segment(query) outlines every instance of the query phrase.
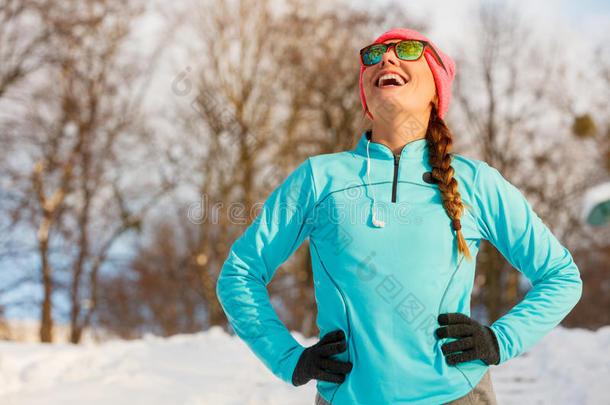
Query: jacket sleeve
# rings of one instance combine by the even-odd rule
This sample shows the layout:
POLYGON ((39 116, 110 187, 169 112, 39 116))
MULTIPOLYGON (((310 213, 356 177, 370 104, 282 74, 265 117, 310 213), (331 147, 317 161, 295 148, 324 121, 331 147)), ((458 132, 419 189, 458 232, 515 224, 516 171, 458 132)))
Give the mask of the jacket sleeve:
POLYGON ((273 374, 292 385, 292 375, 298 360, 305 347, 298 343, 278 317, 270 302, 268 292, 266 287, 278 267, 292 255, 310 233, 313 225, 311 212, 317 196, 309 157, 295 169, 270 195, 264 203, 259 214, 236 241, 232 244, 228 256, 221 269, 216 286, 217 296, 226 315, 235 332, 273 374))
POLYGON ((520 190, 505 179, 498 170, 482 162, 475 176, 474 187, 475 204, 479 211, 477 220, 479 229, 483 238, 490 241, 516 269, 525 275, 532 285, 523 300, 517 304, 507 313, 495 321, 490 327, 497 336, 500 350, 500 364, 521 354, 536 343, 565 317, 578 302, 582 294, 582 282, 579 271, 570 253, 557 239, 534 211, 520 190))

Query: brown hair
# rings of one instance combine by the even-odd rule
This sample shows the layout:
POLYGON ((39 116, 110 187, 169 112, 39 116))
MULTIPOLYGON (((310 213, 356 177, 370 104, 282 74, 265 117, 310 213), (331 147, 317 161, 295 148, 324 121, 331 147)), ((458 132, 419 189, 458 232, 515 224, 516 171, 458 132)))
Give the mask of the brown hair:
POLYGON ((460 217, 463 214, 464 206, 472 207, 461 200, 460 194, 458 191, 458 183, 454 176, 454 170, 451 165, 452 157, 449 153, 452 146, 452 134, 443 119, 438 116, 436 107, 433 103, 432 106, 426 134, 427 145, 429 153, 429 163, 432 168, 432 176, 435 180, 441 193, 442 201, 444 207, 447 213, 452 220, 452 227, 456 232, 458 256, 461 251, 469 261, 473 261, 465 240, 461 231, 460 217))

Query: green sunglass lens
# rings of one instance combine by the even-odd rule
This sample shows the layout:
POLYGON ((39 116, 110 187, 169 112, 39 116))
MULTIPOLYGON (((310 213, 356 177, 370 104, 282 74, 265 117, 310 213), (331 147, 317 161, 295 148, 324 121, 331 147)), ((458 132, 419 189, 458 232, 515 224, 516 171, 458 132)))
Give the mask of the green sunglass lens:
POLYGON ((386 51, 387 48, 383 45, 373 45, 363 53, 362 58, 365 65, 371 65, 379 62, 386 51))
POLYGON ((424 45, 420 42, 416 41, 404 41, 399 43, 396 48, 396 52, 399 58, 407 60, 413 60, 419 58, 423 50, 424 45))

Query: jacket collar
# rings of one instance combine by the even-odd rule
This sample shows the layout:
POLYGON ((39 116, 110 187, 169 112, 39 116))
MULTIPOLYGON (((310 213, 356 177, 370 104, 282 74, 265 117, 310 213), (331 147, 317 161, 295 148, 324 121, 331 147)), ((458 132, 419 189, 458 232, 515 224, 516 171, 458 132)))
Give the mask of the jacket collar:
MULTIPOLYGON (((400 159, 417 159, 426 162, 428 161, 429 153, 426 139, 422 138, 406 143, 401 150, 400 159)), ((393 160, 394 158, 392 150, 387 146, 381 143, 371 141, 369 147, 369 154, 371 158, 375 158, 393 160)), ((371 135, 371 131, 365 131, 362 135, 357 145, 352 151, 357 154, 367 158, 367 144, 371 135)))

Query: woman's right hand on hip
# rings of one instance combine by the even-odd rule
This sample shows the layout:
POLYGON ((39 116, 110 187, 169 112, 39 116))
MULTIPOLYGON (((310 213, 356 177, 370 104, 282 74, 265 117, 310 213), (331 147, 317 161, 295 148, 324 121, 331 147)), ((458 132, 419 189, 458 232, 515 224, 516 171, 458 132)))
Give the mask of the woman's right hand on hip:
POLYGON ((305 349, 301 355, 293 372, 292 381, 295 386, 306 384, 309 380, 314 379, 337 383, 342 383, 345 379, 345 374, 350 372, 352 368, 352 363, 338 361, 330 358, 331 355, 346 351, 346 344, 345 335, 342 330, 336 330, 326 334, 315 344, 305 349))

